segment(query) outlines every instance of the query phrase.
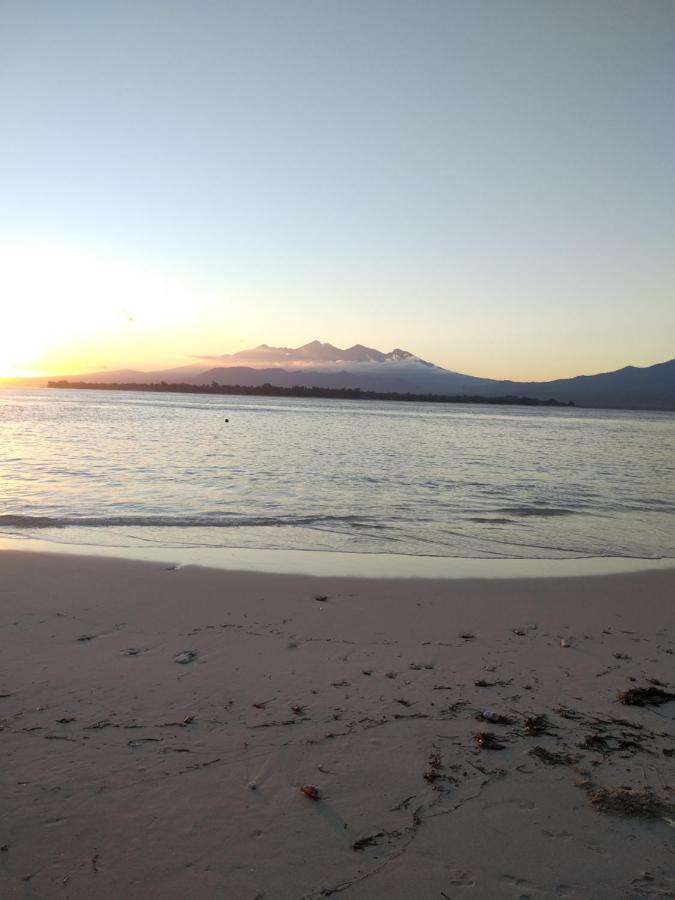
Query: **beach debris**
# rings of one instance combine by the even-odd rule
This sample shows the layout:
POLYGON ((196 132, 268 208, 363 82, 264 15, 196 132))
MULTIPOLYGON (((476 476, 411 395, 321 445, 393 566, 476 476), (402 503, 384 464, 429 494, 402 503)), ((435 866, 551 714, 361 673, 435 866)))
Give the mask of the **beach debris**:
POLYGON ((473 739, 481 749, 501 750, 505 746, 497 737, 494 733, 485 731, 473 734, 473 739))
POLYGON ((11 847, 7 844, 4 844, 0 846, 0 852, 8 852, 10 848, 11 847))
POLYGON ((632 688, 618 693, 618 701, 625 705, 641 706, 650 705, 662 705, 675 699, 675 694, 664 690, 653 684, 648 687, 640 688, 632 688))
POLYGON ((434 665, 429 663, 424 664, 416 663, 411 663, 409 667, 412 670, 418 671, 423 669, 428 670, 432 670, 434 667, 434 665))
POLYGON ((624 786, 597 787, 591 782, 583 782, 579 785, 586 791, 592 806, 599 811, 608 814, 639 817, 644 818, 663 818, 673 814, 673 806, 660 799, 650 788, 635 788, 624 786))
POLYGON ((103 729, 109 727, 113 727, 115 728, 120 727, 118 723, 114 723, 107 719, 103 719, 95 722, 90 725, 86 726, 87 730, 94 730, 103 729))
POLYGON ((559 705, 554 711, 563 718, 570 720, 578 720, 582 718, 581 714, 580 714, 575 710, 571 708, 567 707, 563 705, 559 705))
POLYGON ((314 800, 319 800, 321 796, 319 788, 314 785, 306 784, 301 786, 301 792, 307 797, 314 800))
POLYGON ((620 660, 629 660, 632 658, 627 654, 619 652, 617 652, 613 654, 613 658, 620 660))
POLYGON ((186 727, 193 723, 195 719, 195 715, 190 715, 181 721, 167 722, 161 724, 161 727, 186 727))
POLYGON ((299 718, 293 718, 281 720, 270 721, 248 726, 250 729, 254 729, 272 727, 290 726, 298 724, 298 723, 308 721, 308 717, 301 717, 299 718))
POLYGON ((274 698, 269 699, 264 701, 254 702, 252 705, 253 707, 261 710, 265 710, 267 706, 274 698))
POLYGON ((563 638, 560 641, 560 646, 563 648, 567 648, 571 647, 571 643, 569 639, 563 638))
POLYGON ((572 765, 577 761, 578 757, 569 754, 552 751, 539 745, 530 749, 529 754, 539 759, 546 764, 554 766, 559 765, 572 765))
POLYGON ((128 657, 132 657, 140 654, 143 652, 141 648, 132 647, 126 648, 120 651, 121 655, 127 656, 128 657))
POLYGON ((189 764, 184 771, 188 771, 200 768, 208 767, 217 763, 221 761, 220 757, 211 760, 197 763, 189 764))
POLYGON ((428 767, 423 776, 426 781, 433 783, 442 777, 443 766, 440 753, 436 751, 430 755, 428 762, 428 767))
POLYGON ((460 638, 466 641, 475 640, 477 636, 473 633, 468 631, 464 632, 459 635, 460 638))
POLYGON ((302 715, 307 708, 307 706, 303 706, 298 704, 296 704, 292 706, 291 707, 292 712, 296 715, 302 715))
POLYGON ((326 602, 328 599, 328 595, 319 594, 315 594, 313 597, 314 600, 318 602, 326 602))
POLYGON ((95 634, 83 634, 76 637, 76 642, 87 642, 93 640, 98 636, 95 634))
POLYGON ((394 698, 395 702, 396 702, 405 707, 409 707, 413 705, 414 705, 414 701, 409 701, 403 698, 394 698))
POLYGON ((380 831, 378 832, 361 838, 352 843, 352 849, 355 851, 360 851, 368 847, 376 845, 379 838, 387 836, 384 831, 380 831))
POLYGON ((521 628, 513 628, 512 631, 515 635, 520 636, 526 636, 527 633, 525 629, 521 628))
POLYGON ((539 714, 537 715, 528 716, 524 721, 523 726, 527 734, 533 736, 537 736, 550 733, 549 731, 550 723, 546 714, 539 714))
POLYGON ((582 748, 605 754, 613 752, 630 751, 632 753, 645 752, 645 748, 639 738, 631 735, 627 736, 623 732, 621 736, 609 734, 601 734, 595 733, 584 735, 584 741, 580 745, 582 748))
POLYGON ((425 719, 430 718, 429 714, 424 713, 420 712, 414 712, 416 713, 406 714, 396 713, 392 716, 394 720, 407 719, 425 719))
POLYGON ((364 669, 363 668, 362 673, 364 676, 372 676, 373 672, 373 670, 371 669, 364 669))
POLYGON ((454 717, 458 715, 463 709, 469 705, 468 701, 462 700, 457 700, 446 708, 441 711, 441 715, 445 717, 454 717))
POLYGON ((495 724, 506 725, 511 724, 512 720, 511 718, 491 709, 485 709, 480 711, 476 717, 477 719, 490 722, 495 724))
POLYGON ((394 679, 398 676, 396 672, 387 672, 386 674, 385 672, 385 677, 389 679, 394 679))
POLYGON ((411 800, 415 798, 416 795, 410 795, 405 798, 390 808, 389 809, 390 812, 398 811, 402 809, 407 809, 411 800))
POLYGON ((174 662, 179 664, 184 665, 191 663, 198 655, 196 650, 186 650, 178 653, 174 658, 174 662))
POLYGON ((252 780, 248 782, 247 786, 249 790, 257 790, 258 785, 257 784, 254 780, 252 780))
POLYGON ((76 717, 63 717, 56 720, 58 724, 68 724, 73 722, 76 721, 76 717))
POLYGON ((483 688, 488 687, 493 687, 495 686, 504 687, 508 686, 512 683, 513 679, 504 680, 500 679, 491 682, 485 681, 487 680, 481 678, 481 679, 474 680, 474 686, 483 688))

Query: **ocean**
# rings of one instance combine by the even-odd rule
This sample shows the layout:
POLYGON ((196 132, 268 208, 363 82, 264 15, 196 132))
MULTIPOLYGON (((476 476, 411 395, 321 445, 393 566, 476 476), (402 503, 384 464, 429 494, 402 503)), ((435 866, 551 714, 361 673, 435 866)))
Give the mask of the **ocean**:
POLYGON ((675 558, 675 413, 548 408, 508 407, 36 389, 0 390, 0 530, 4 543, 38 538, 60 547, 139 548, 237 548, 465 558, 554 559, 588 557, 675 558))

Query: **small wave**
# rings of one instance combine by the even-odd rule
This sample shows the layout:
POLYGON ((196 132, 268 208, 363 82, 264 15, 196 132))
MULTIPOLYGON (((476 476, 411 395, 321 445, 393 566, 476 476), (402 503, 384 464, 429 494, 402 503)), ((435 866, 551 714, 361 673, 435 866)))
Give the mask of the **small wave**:
POLYGON ((500 508, 495 512, 506 513, 514 516, 525 517, 529 516, 538 517, 553 517, 568 516, 578 514, 577 511, 563 508, 527 506, 513 507, 500 508))
POLYGON ((5 514, 0 516, 0 527, 9 527, 23 529, 79 527, 96 528, 118 527, 197 528, 283 527, 314 527, 324 525, 336 525, 367 526, 378 523, 368 517, 346 516, 293 516, 271 517, 241 516, 218 517, 206 516, 105 516, 98 517, 86 516, 77 517, 73 516, 58 517, 5 514))
POLYGON ((512 524, 512 519, 503 517, 482 517, 476 516, 474 517, 468 517, 467 520, 468 521, 481 524, 512 524))

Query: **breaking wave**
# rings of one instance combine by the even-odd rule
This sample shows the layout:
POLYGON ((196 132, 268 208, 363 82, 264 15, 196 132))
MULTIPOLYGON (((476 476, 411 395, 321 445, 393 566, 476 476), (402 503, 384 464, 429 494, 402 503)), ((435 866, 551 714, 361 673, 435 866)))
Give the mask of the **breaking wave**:
POLYGON ((24 528, 28 529, 77 527, 98 528, 114 527, 197 528, 280 527, 284 526, 309 527, 340 525, 372 525, 377 527, 378 523, 368 517, 349 516, 293 516, 271 517, 249 516, 134 516, 127 515, 117 516, 68 516, 58 517, 5 514, 0 516, 0 527, 24 528))

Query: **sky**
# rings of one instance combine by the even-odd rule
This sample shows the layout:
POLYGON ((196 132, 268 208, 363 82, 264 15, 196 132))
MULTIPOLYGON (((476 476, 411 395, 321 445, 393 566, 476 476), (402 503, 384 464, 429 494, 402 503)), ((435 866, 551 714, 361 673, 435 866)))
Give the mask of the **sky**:
POLYGON ((398 346, 454 370, 488 377, 541 380, 665 361, 675 356, 675 6, 672 0, 266 0, 116 1, 0 0, 0 374, 66 374, 124 367, 151 369, 192 363, 195 356, 232 353, 259 344, 295 346, 317 339, 345 347, 358 342, 387 351, 398 346))

